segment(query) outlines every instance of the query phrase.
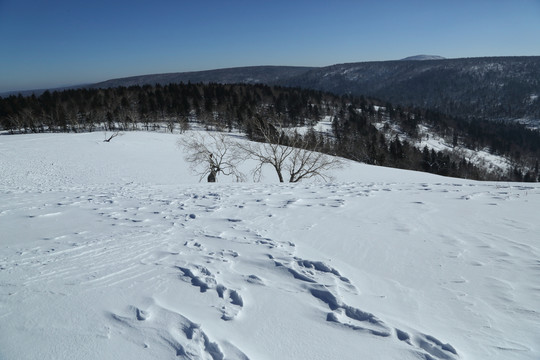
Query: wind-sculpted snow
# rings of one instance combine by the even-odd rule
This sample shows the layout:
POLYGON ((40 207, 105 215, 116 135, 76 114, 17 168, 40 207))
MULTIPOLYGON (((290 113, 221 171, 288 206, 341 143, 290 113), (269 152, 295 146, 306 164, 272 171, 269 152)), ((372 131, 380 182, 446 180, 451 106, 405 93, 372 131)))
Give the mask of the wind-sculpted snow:
MULTIPOLYGON (((362 174, 347 182, 327 184, 172 184, 162 181, 151 183, 137 179, 38 187, 25 185, 23 175, 16 187, 11 180, 0 182, 0 222, 2 229, 0 247, 0 358, 49 359, 364 359, 535 359, 539 357, 540 250, 538 246, 540 193, 539 185, 478 183, 426 176, 425 181, 399 181, 415 174, 383 170, 389 181, 362 181, 362 174)), ((39 179, 39 167, 31 169, 39 179)), ((73 174, 57 174, 72 179, 73 174)))

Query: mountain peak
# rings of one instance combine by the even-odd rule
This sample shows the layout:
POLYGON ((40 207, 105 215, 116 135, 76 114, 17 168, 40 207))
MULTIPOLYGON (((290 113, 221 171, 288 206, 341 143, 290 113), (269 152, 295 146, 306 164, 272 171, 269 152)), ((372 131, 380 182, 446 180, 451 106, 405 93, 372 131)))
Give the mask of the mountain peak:
POLYGON ((412 56, 401 59, 402 60, 441 60, 445 59, 444 57, 436 55, 414 55, 416 56, 412 56))

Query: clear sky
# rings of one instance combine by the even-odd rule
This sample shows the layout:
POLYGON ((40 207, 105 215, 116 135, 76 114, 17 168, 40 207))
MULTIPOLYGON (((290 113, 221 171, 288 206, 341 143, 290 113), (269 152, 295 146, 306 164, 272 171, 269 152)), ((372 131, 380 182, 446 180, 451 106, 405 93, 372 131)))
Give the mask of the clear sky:
POLYGON ((283 65, 324 66, 339 63, 398 59, 417 54, 439 55, 449 58, 491 56, 511 56, 540 55, 540 0, 297 0, 92 0, 0 0, 0 91, 31 89, 97 82, 113 78, 154 73, 191 71, 254 65, 283 65))

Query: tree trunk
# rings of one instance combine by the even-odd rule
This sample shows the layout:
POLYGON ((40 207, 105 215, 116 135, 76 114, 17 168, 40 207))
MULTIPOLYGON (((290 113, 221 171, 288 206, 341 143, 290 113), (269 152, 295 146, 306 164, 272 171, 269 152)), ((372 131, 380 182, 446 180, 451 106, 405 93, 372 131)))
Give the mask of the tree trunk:
POLYGON ((280 168, 278 166, 274 166, 274 167, 276 171, 280 182, 283 183, 284 181, 284 179, 281 172, 280 168))

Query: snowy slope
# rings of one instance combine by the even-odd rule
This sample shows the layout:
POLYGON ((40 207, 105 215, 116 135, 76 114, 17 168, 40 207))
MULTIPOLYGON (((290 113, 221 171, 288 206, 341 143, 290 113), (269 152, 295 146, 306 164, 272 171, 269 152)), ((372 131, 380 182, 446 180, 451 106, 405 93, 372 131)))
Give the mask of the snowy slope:
POLYGON ((505 174, 511 172, 513 168, 513 162, 504 156, 492 154, 488 148, 481 150, 474 150, 462 145, 454 146, 446 141, 443 137, 434 132, 427 126, 421 124, 417 126, 419 139, 412 138, 403 131, 400 126, 391 123, 387 119, 373 124, 379 131, 384 131, 387 140, 392 141, 397 136, 402 141, 406 141, 421 151, 426 147, 430 150, 434 150, 437 152, 444 152, 455 155, 466 160, 479 168, 495 174, 505 174), (384 129, 385 125, 389 127, 389 131, 384 129))
POLYGON ((540 263, 539 227, 540 187, 534 184, 480 183, 352 163, 337 173, 335 183, 278 184, 269 172, 265 183, 196 183, 176 146, 177 135, 137 132, 115 138, 111 143, 102 143, 103 133, 0 136, 0 359, 474 359, 539 359, 540 355, 540 263))

